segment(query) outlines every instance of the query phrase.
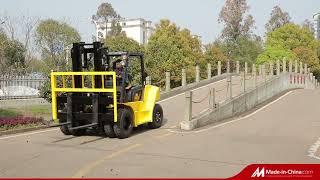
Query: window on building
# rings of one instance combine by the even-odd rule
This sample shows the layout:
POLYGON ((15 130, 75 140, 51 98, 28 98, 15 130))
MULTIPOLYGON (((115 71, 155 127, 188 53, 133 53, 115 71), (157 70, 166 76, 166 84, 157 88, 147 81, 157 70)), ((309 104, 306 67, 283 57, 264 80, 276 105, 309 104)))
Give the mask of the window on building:
POLYGON ((122 26, 126 26, 126 23, 124 22, 123 21, 122 26))

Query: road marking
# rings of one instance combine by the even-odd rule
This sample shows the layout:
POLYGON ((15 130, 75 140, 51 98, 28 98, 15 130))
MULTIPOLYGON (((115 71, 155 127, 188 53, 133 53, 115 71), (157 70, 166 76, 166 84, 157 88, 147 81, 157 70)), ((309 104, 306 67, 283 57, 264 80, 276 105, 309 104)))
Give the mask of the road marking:
POLYGON ((142 144, 133 144, 135 145, 128 146, 128 147, 112 153, 93 162, 88 164, 79 170, 76 174, 71 177, 74 178, 79 178, 83 177, 92 170, 103 163, 107 160, 120 155, 121 154, 129 151, 140 146, 142 146, 142 144))
POLYGON ((320 136, 317 141, 313 144, 311 145, 308 151, 308 155, 309 157, 314 158, 320 160, 320 157, 316 155, 317 151, 319 150, 320 144, 320 136))
POLYGON ((160 139, 171 135, 174 133, 169 132, 164 134, 154 136, 154 137, 160 139))
MULTIPOLYGON (((224 79, 211 83, 204 86, 199 87, 195 89, 192 89, 192 91, 193 91, 207 87, 211 85, 225 80, 225 77, 224 79)), ((159 103, 172 99, 176 97, 184 94, 185 93, 182 93, 178 94, 174 96, 167 98, 163 100, 157 102, 159 103)))
POLYGON ((293 92, 294 91, 289 91, 291 92, 288 92, 277 99, 268 104, 267 104, 259 109, 253 112, 252 113, 240 118, 223 123, 213 126, 212 126, 208 128, 195 131, 184 132, 180 131, 173 130, 167 129, 167 131, 175 133, 183 133, 188 134, 195 133, 199 133, 211 130, 212 129, 213 129, 224 126, 228 124, 234 123, 247 118, 250 117, 263 110, 275 103, 279 101, 285 97, 293 92))
POLYGON ((1 140, 8 139, 18 137, 31 135, 43 133, 54 131, 58 130, 58 128, 55 128, 46 130, 32 132, 28 133, 24 133, 15 135, 13 135, 2 137, 0 139, 1 140))

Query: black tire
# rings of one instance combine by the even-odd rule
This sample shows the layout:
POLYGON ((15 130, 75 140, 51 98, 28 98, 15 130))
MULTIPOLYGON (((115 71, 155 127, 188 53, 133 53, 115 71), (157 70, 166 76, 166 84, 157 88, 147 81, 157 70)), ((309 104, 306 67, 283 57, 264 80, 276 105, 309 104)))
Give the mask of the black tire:
MULTIPOLYGON (((60 126, 60 128, 61 132, 65 135, 71 135, 72 134, 69 129, 67 125, 63 125, 65 126, 60 126)), ((67 112, 67 109, 65 108, 63 108, 62 112, 67 112)), ((63 121, 59 121, 59 123, 64 123, 67 121, 65 120, 62 122, 63 121)))
POLYGON ((69 130, 69 129, 66 125, 64 126, 60 126, 60 128, 61 132, 65 135, 71 135, 72 134, 69 130))
POLYGON ((153 117, 152 122, 148 123, 149 128, 153 129, 160 128, 162 126, 163 120, 163 110, 161 106, 162 105, 156 104, 155 105, 153 111, 153 117))
POLYGON ((116 136, 121 139, 126 138, 127 138, 131 135, 133 128, 133 115, 132 111, 128 108, 123 108, 118 110, 117 122, 114 124, 113 128, 116 136))
POLYGON ((71 130, 71 134, 74 136, 83 136, 86 132, 87 129, 78 129, 76 130, 71 130))
MULTIPOLYGON (((85 134, 86 133, 86 129, 70 130, 69 129, 70 125, 66 125, 64 126, 60 126, 60 129, 63 134, 66 135, 81 136, 85 134)), ((63 108, 62 112, 67 112, 67 109, 65 108, 63 108)), ((60 123, 64 123, 67 121, 64 121, 60 123)), ((79 123, 80 125, 79 121, 78 124, 76 121, 78 127, 79 123)))
POLYGON ((111 138, 115 138, 116 136, 116 135, 113 128, 113 123, 109 122, 107 122, 104 126, 104 131, 107 137, 111 138))
MULTIPOLYGON (((88 129, 77 129, 75 130, 69 130, 73 136, 82 136, 86 134, 87 130, 88 129)), ((73 123, 75 123, 75 127, 79 126, 84 125, 84 124, 77 121, 75 122, 73 123)), ((67 126, 70 127, 71 127, 71 125, 67 126)))

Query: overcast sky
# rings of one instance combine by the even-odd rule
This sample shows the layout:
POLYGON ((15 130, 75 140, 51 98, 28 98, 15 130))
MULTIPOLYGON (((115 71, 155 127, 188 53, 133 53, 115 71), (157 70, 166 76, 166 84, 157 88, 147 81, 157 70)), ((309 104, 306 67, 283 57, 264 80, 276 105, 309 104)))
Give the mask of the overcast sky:
MULTIPOLYGON (((0 15, 5 13, 11 16, 17 16, 24 15, 41 17, 42 19, 46 18, 65 19, 80 31, 83 40, 87 41, 91 41, 91 37, 94 33, 95 29, 93 24, 91 24, 90 19, 91 15, 95 13, 98 6, 103 2, 110 2, 114 8, 122 17, 129 18, 137 18, 141 17, 152 21, 156 24, 160 19, 165 18, 175 22, 179 26, 187 28, 191 30, 193 34, 201 36, 204 43, 208 43, 214 41, 219 35, 223 26, 217 22, 218 16, 225 0, 107 0, 109 1, 101 0, 1 0, 0 15)), ((284 10, 288 11, 294 22, 300 24, 306 19, 312 19, 313 14, 320 11, 320 0, 247 0, 250 7, 250 12, 253 16, 256 22, 255 26, 257 27, 254 32, 259 35, 263 36, 265 31, 264 26, 268 19, 273 6, 278 5, 284 10)))

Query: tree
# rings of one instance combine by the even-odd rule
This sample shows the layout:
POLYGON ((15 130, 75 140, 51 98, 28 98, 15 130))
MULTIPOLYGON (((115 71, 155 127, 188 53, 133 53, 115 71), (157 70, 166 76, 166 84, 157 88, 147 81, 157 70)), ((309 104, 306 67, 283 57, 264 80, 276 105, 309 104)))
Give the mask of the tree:
POLYGON ((108 47, 110 51, 119 51, 136 52, 143 52, 143 48, 134 40, 127 37, 123 35, 119 35, 117 36, 113 36, 105 40, 105 45, 108 47))
POLYGON ((50 69, 57 70, 66 70, 66 63, 65 59, 66 53, 65 49, 71 45, 75 42, 79 42, 81 38, 77 30, 72 27, 65 22, 61 22, 51 19, 43 20, 38 24, 36 29, 35 38, 36 38, 36 42, 41 51, 42 58, 45 60, 48 67, 47 71, 50 71, 50 69))
POLYGON ((108 23, 111 22, 111 26, 110 35, 115 36, 120 34, 121 32, 122 34, 122 29, 119 23, 118 22, 121 17, 114 9, 110 3, 104 3, 100 4, 95 15, 91 16, 94 21, 99 21, 105 23, 106 35, 107 38, 108 34, 108 23))
POLYGON ((241 36, 249 36, 252 32, 251 30, 254 26, 254 20, 252 16, 253 15, 246 15, 247 11, 249 10, 249 6, 247 4, 246 0, 226 0, 224 5, 220 13, 218 21, 224 24, 224 29, 223 29, 221 37, 229 41, 235 41, 241 36))
POLYGON ((255 61, 255 59, 260 52, 261 46, 261 41, 257 36, 253 35, 252 30, 254 28, 254 20, 252 15, 248 14, 249 7, 247 4, 246 0, 226 0, 224 5, 220 13, 219 18, 219 22, 224 24, 224 28, 221 35, 221 39, 218 44, 220 48, 221 48, 231 61, 231 67, 233 67, 233 63, 238 60, 241 61, 255 61))
POLYGON ((313 69, 319 66, 320 65, 319 60, 317 56, 317 55, 316 51, 311 50, 310 48, 304 47, 298 47, 294 49, 293 48, 293 52, 296 55, 298 60, 309 65, 310 68, 313 69))
POLYGON ((123 30, 122 32, 122 27, 120 25, 118 21, 114 20, 112 20, 111 26, 109 34, 109 36, 119 36, 121 35, 126 36, 125 32, 123 30))
POLYGON ((5 73, 7 69, 4 55, 5 51, 5 48, 8 43, 6 42, 8 42, 8 38, 6 34, 2 31, 0 31, 0 74, 4 74, 5 73))
POLYGON ((212 71, 216 72, 218 61, 221 61, 223 67, 224 66, 225 66, 227 62, 228 58, 220 48, 218 45, 213 43, 214 44, 209 44, 205 46, 205 48, 204 59, 206 63, 210 63, 212 67, 212 71))
POLYGON ((4 52, 4 56, 6 60, 6 64, 5 62, 7 69, 8 69, 12 70, 19 74, 25 72, 25 57, 26 49, 25 49, 23 44, 20 42, 16 40, 11 40, 13 41, 9 41, 7 46, 5 47, 4 52))
POLYGON ((271 16, 268 22, 265 26, 268 33, 269 32, 274 31, 276 29, 281 27, 286 24, 290 23, 291 18, 287 12, 282 11, 282 10, 279 6, 274 6, 270 15, 271 16))
POLYGON ((294 53, 290 50, 282 48, 276 47, 268 47, 264 52, 257 57, 257 59, 256 63, 259 64, 272 63, 276 63, 277 60, 281 60, 285 58, 285 59, 289 60, 293 60, 297 59, 297 57, 295 53, 294 53))
POLYGON ((118 18, 120 17, 114 9, 110 3, 103 3, 101 4, 100 4, 96 13, 96 18, 100 18, 103 19, 104 22, 108 22, 110 20, 108 19, 114 18, 118 18))
POLYGON ((302 27, 310 30, 310 32, 314 33, 315 31, 314 25, 313 24, 310 20, 306 19, 306 21, 305 19, 302 25, 302 27))
POLYGON ((319 48, 319 43, 314 37, 310 30, 306 28, 301 27, 297 25, 289 23, 284 25, 281 27, 267 34, 266 47, 265 52, 261 54, 258 58, 258 63, 267 62, 272 62, 278 59, 281 59, 285 57, 290 60, 298 59, 303 62, 308 64, 308 65, 313 67, 318 66, 319 60, 317 56, 317 51, 319 48))
POLYGON ((291 24, 291 23, 283 26, 267 34, 266 46, 269 47, 276 47, 284 49, 293 50, 294 48, 301 47, 306 47, 311 49, 312 50, 316 51, 318 46, 318 43, 311 32, 308 29, 300 27, 299 25, 291 24))
POLYGON ((182 30, 173 23, 168 20, 161 20, 159 24, 157 24, 154 34, 150 37, 149 42, 146 47, 146 66, 147 66, 149 75, 151 75, 153 81, 158 82, 163 85, 164 83, 163 79, 166 71, 170 72, 173 80, 173 84, 178 83, 181 79, 181 69, 183 68, 191 72, 187 72, 189 80, 191 80, 194 76, 194 65, 202 63, 202 58, 201 43, 198 37, 192 36, 189 30, 184 29, 182 30))
POLYGON ((25 73, 26 71, 26 58, 25 60, 26 54, 26 49, 22 43, 17 40, 10 40, 5 33, 0 31, 0 68, 1 74, 18 74, 20 75, 25 73))

